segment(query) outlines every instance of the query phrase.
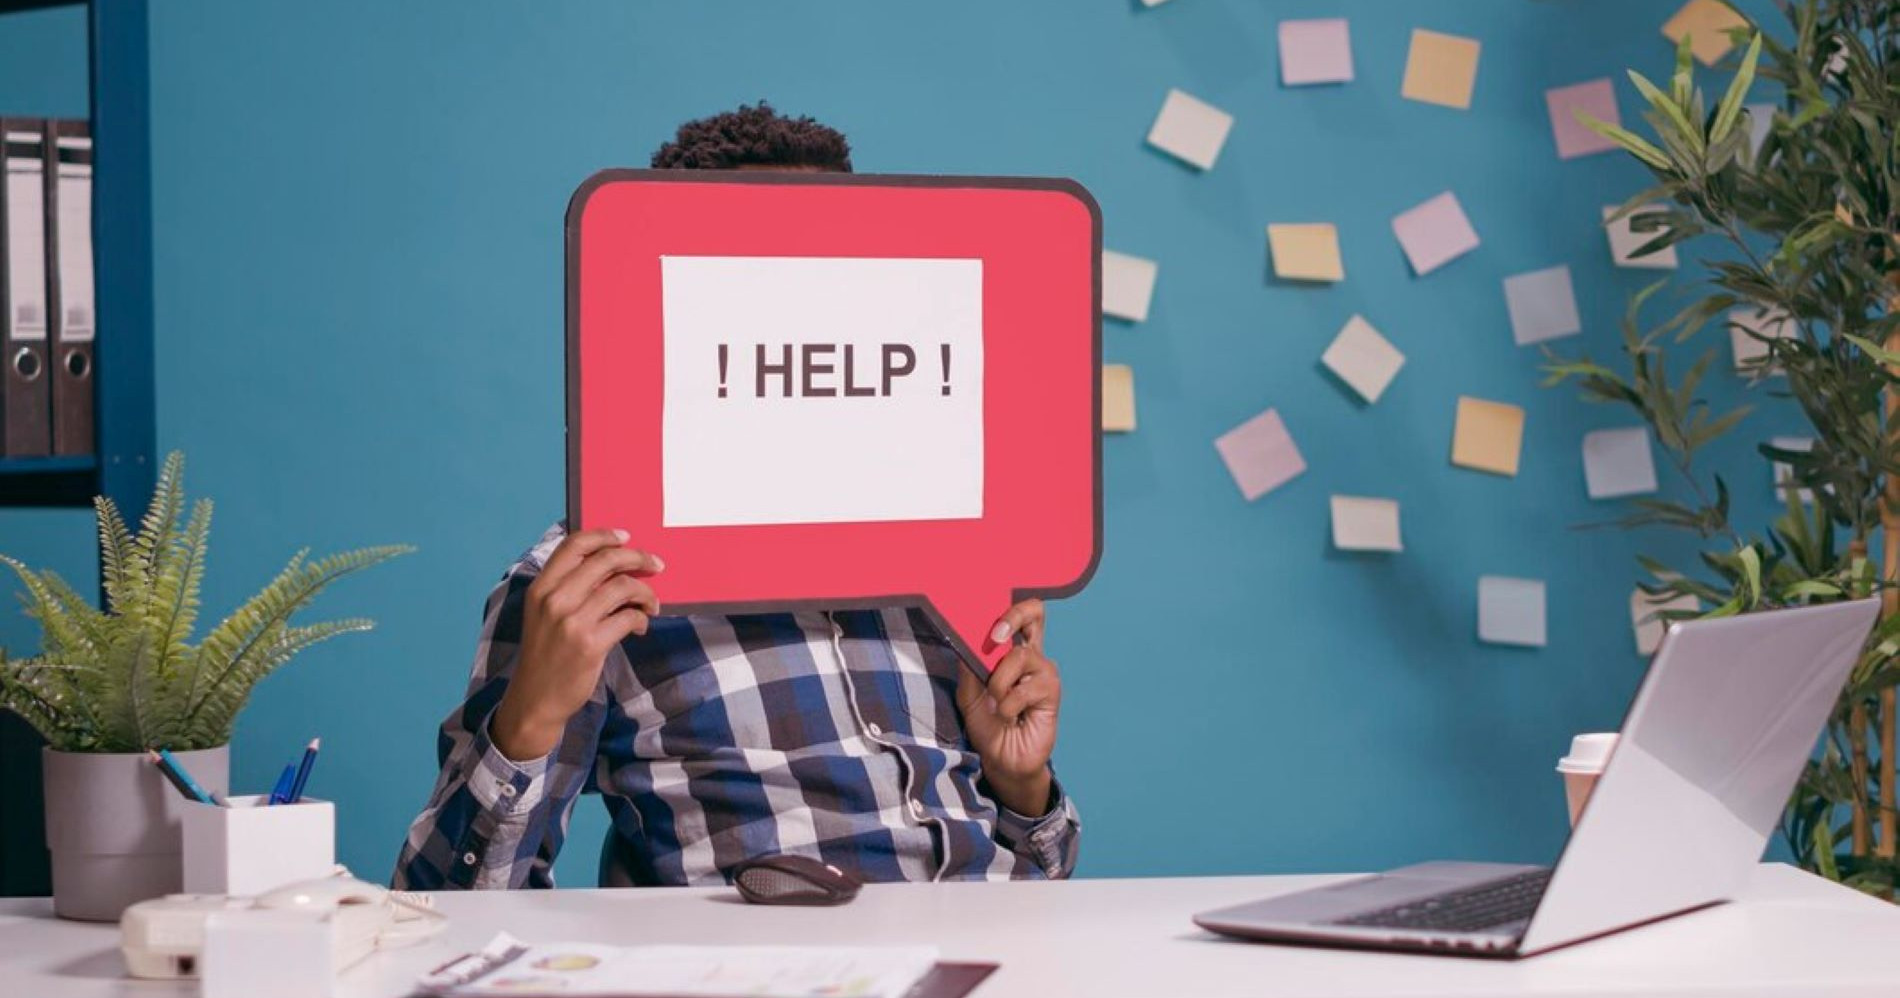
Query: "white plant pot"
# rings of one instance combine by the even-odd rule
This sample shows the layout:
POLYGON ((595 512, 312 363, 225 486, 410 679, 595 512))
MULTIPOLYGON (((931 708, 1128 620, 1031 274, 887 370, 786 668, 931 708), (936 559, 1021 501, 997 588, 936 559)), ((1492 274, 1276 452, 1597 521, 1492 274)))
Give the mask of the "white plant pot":
MULTIPOLYGON (((180 825, 185 799, 143 753, 76 753, 46 749, 43 755, 46 826, 56 913, 59 917, 90 921, 116 921, 129 904, 183 890, 180 825)), ((223 794, 228 791, 229 749, 224 747, 173 754, 207 792, 223 794)))

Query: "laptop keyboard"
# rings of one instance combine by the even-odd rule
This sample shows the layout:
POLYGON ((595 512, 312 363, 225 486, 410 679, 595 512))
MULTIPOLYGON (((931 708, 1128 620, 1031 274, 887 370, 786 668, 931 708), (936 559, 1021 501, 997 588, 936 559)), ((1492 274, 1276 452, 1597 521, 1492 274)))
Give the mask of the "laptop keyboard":
POLYGON ((1475 931, 1528 919, 1534 911, 1552 875, 1551 869, 1537 869, 1479 885, 1363 913, 1335 921, 1337 925, 1453 931, 1475 931))

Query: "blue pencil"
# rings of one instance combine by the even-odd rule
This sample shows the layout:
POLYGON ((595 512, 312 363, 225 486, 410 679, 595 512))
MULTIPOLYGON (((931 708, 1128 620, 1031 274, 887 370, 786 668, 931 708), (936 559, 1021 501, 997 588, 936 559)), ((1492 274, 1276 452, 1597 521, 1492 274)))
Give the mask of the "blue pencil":
POLYGON ((201 803, 210 804, 216 803, 210 794, 205 791, 167 749, 160 748, 149 753, 150 757, 186 796, 201 803))
POLYGON ((268 798, 268 804, 273 805, 287 803, 290 788, 294 780, 296 766, 288 763, 282 771, 268 798))
POLYGON ((301 799, 317 754, 320 748, 320 738, 313 738, 308 744, 301 758, 288 799, 288 803, 298 803, 301 799))

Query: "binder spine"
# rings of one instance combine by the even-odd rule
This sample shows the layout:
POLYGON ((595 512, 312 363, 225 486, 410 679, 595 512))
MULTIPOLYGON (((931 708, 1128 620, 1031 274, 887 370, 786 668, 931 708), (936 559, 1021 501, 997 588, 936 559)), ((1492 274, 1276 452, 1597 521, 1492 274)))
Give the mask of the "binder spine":
POLYGON ((0 380, 5 380, 3 434, 0 438, 0 454, 9 457, 45 456, 51 451, 49 370, 45 220, 46 123, 30 119, 0 119, 0 163, 4 164, 4 235, 6 251, 4 315, 0 315, 0 380))
POLYGON ((89 455, 95 452, 94 421, 94 342, 96 336, 92 218, 93 196, 93 151, 89 125, 82 121, 60 121, 53 126, 47 146, 49 167, 46 177, 47 259, 53 266, 48 295, 54 333, 51 354, 52 453, 59 455, 89 455))

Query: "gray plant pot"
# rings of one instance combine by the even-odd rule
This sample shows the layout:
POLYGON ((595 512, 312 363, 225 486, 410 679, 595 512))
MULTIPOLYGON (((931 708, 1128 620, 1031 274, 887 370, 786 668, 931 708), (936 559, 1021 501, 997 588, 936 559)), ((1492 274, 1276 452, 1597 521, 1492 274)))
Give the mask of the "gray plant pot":
MULTIPOLYGON (((125 908, 138 901, 182 890, 182 868, 179 826, 184 798, 142 753, 80 753, 46 750, 43 756, 47 840, 51 854, 55 913, 62 918, 92 921, 116 921, 125 908)), ((211 749, 175 753, 177 759, 209 793, 228 793, 228 745, 211 749)))

